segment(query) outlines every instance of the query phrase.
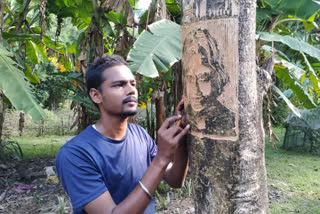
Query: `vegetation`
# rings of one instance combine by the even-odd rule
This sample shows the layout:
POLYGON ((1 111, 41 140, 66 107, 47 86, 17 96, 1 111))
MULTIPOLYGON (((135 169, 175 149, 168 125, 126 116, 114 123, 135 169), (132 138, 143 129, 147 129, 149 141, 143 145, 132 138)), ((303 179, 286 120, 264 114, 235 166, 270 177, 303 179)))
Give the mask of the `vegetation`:
MULTIPOLYGON (((320 211, 319 201, 320 193, 320 184, 318 179, 320 171, 319 164, 320 162, 319 157, 310 155, 309 153, 287 151, 280 149, 275 151, 271 149, 269 144, 266 144, 266 165, 268 178, 269 196, 271 195, 271 213, 277 214, 298 213, 308 214, 309 213, 319 213, 320 211)), ((277 134, 281 140, 278 144, 279 149, 283 142, 285 130, 283 129, 276 129, 277 134)))
MULTIPOLYGON (((120 54, 128 60, 131 68, 135 73, 139 89, 139 104, 142 115, 136 120, 147 129, 151 136, 155 137, 157 128, 165 116, 173 114, 175 105, 181 96, 181 67, 179 63, 181 56, 180 34, 181 4, 179 0, 165 0, 166 15, 159 17, 159 1, 153 0, 150 5, 143 0, 123 0, 119 1, 89 0, 2 0, 0 4, 0 159, 32 159, 40 157, 53 157, 68 138, 81 130, 98 117, 97 111, 85 93, 84 76, 88 67, 95 59, 103 54, 120 54), (26 112, 23 137, 18 137, 18 117, 11 117, 13 111, 18 114, 18 110, 26 112), (12 127, 4 121, 16 122, 12 127), (40 129, 44 127, 49 124, 50 128, 40 129), (162 113, 160 105, 165 106, 162 113), (157 21, 164 18, 169 20, 157 21)), ((290 110, 297 113, 296 108, 318 108, 320 103, 320 38, 319 34, 320 16, 320 4, 312 0, 257 0, 257 64, 260 68, 268 69, 268 59, 272 58, 274 63, 270 70, 274 80, 273 90, 269 90, 264 105, 265 128, 272 137, 271 123, 280 128, 290 110)), ((266 158, 269 188, 275 195, 271 205, 271 213, 319 213, 319 183, 317 178, 320 170, 318 157, 307 154, 275 150, 266 145, 266 158)), ((186 187, 181 190, 171 191, 163 184, 159 187, 157 196, 159 209, 167 209, 173 200, 182 200, 191 194, 191 185, 192 181, 188 180, 186 187)), ((281 141, 275 145, 280 148, 284 130, 275 128, 275 133, 279 136, 281 141)), ((63 198, 59 198, 60 207, 64 206, 63 198)))
POLYGON ((66 141, 70 140, 73 136, 43 136, 41 137, 25 137, 21 139, 22 138, 13 138, 13 140, 18 141, 21 148, 23 152, 23 155, 25 159, 47 158, 54 158, 61 147, 61 146, 65 144, 66 141))

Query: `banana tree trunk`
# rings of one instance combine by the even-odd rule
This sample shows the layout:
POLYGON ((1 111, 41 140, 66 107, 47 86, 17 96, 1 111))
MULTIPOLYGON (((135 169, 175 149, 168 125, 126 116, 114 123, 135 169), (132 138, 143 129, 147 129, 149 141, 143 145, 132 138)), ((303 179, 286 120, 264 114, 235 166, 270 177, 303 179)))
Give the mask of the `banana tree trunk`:
POLYGON ((19 136, 22 137, 24 132, 25 120, 25 116, 24 112, 20 112, 19 115, 19 136))
POLYGON ((1 90, 0 91, 0 144, 2 140, 3 128, 3 127, 5 116, 4 118, 5 114, 5 109, 4 96, 1 90))
POLYGON ((264 134, 262 126, 262 100, 259 96, 257 85, 255 63, 255 26, 256 0, 183 0, 182 37, 183 50, 182 57, 185 107, 187 119, 191 126, 191 131, 189 137, 189 151, 191 174, 193 181, 193 194, 196 213, 214 213, 218 214, 241 213, 268 213, 268 204, 264 150, 264 134))
POLYGON ((3 25, 4 24, 3 21, 5 2, 6 4, 5 0, 2 0, 0 3, 0 42, 2 41, 2 37, 3 25))
POLYGON ((156 117, 156 121, 157 127, 156 125, 156 130, 160 130, 159 129, 164 121, 165 117, 164 99, 165 92, 158 90, 160 91, 156 91, 155 94, 154 98, 155 98, 156 117))

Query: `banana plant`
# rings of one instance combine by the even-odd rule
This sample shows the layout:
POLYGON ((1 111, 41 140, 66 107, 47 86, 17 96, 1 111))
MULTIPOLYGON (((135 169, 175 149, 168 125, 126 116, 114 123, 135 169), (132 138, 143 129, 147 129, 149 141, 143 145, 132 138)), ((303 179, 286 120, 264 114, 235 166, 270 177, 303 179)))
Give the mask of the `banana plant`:
POLYGON ((35 100, 28 81, 25 80, 25 76, 22 70, 19 69, 20 66, 13 60, 14 54, 3 47, 0 46, 0 89, 4 94, 10 101, 11 103, 16 109, 25 111, 27 114, 31 115, 34 120, 40 120, 45 117, 45 113, 40 106, 35 100))
MULTIPOLYGON (((276 75, 289 90, 294 93, 300 102, 306 108, 315 108, 319 106, 319 95, 320 73, 318 69, 315 65, 320 61, 320 51, 318 47, 320 43, 317 33, 319 28, 317 21, 319 16, 320 6, 319 2, 311 0, 259 0, 257 3, 257 35, 258 45, 261 49, 260 53, 270 55, 274 55, 275 65, 274 70, 276 75)), ((281 96, 286 96, 279 89, 275 93, 282 93, 281 96)), ((289 103, 289 107, 293 106, 289 103)))

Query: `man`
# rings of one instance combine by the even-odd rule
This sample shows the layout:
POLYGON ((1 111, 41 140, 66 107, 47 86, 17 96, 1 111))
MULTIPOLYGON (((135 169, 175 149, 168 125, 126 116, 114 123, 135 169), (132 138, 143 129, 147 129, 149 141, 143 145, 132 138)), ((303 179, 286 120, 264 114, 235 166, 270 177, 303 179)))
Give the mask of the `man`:
MULTIPOLYGON (((189 129, 189 124, 183 128, 176 124, 181 119, 181 115, 171 117, 166 120, 158 131, 158 147, 144 129, 137 125, 128 123, 128 117, 136 114, 138 97, 135 78, 125 62, 120 56, 110 55, 103 57, 93 64, 86 74, 86 81, 88 93, 92 101, 98 106, 100 113, 100 119, 96 124, 89 127, 62 147, 56 158, 56 164, 59 177, 72 202, 74 213, 105 214, 113 213, 130 214, 141 213, 150 214, 155 212, 154 192, 163 178, 171 187, 182 187, 186 175, 188 162, 186 145, 181 141, 189 129)), ((184 102, 180 102, 177 109, 181 110, 184 102)))

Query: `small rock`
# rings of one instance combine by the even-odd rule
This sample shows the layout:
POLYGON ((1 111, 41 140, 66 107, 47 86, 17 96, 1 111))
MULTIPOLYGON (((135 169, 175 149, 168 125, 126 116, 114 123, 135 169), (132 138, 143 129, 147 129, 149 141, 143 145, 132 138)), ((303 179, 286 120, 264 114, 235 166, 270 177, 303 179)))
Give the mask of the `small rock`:
POLYGON ((58 184, 59 182, 59 178, 56 176, 48 176, 46 180, 47 183, 50 184, 58 184))
POLYGON ((56 176, 56 172, 55 171, 54 166, 46 166, 48 167, 44 167, 46 175, 48 176, 46 177, 52 176, 56 176))
POLYGON ((0 169, 4 169, 5 170, 9 168, 8 166, 4 164, 0 164, 0 169))

